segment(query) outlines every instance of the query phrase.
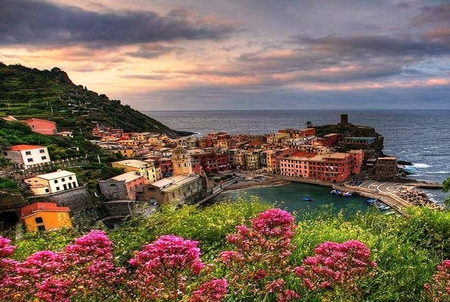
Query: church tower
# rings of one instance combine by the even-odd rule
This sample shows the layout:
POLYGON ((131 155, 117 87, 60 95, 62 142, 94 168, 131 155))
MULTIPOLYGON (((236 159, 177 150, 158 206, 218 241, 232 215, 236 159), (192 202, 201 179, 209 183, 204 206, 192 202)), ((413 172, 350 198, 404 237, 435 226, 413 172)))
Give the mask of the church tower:
POLYGON ((191 157, 185 148, 181 146, 179 146, 172 150, 173 176, 178 175, 189 175, 193 173, 193 171, 191 161, 191 157))

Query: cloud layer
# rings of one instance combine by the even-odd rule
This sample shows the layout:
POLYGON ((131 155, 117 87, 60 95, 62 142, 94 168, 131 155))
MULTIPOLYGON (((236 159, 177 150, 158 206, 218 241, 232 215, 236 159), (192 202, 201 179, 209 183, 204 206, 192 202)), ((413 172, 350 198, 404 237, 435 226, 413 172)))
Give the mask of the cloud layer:
POLYGON ((94 8, 89 0, 79 0, 75 6, 67 6, 67 0, 32 1, 18 0, 1 0, 0 5, 0 61, 48 69, 57 66, 68 72, 74 81, 143 110, 229 109, 350 108, 450 108, 450 5, 444 2, 411 0, 384 0, 374 3, 368 1, 350 0, 299 1, 287 0, 280 3, 268 0, 231 1, 159 0, 150 1, 132 0, 127 5, 117 0, 100 0, 94 8))

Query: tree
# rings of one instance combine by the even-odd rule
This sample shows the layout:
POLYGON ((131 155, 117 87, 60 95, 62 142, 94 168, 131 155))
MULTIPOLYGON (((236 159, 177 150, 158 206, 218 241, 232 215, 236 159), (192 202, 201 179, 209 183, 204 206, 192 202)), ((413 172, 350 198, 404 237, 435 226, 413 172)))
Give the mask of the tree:
MULTIPOLYGON (((450 177, 448 177, 445 181, 444 179, 443 186, 443 192, 445 193, 449 193, 450 191, 450 177)), ((450 207, 450 197, 447 197, 444 202, 445 205, 449 207, 450 207)))
POLYGON ((309 128, 311 128, 313 125, 311 121, 307 121, 306 123, 306 127, 309 128))

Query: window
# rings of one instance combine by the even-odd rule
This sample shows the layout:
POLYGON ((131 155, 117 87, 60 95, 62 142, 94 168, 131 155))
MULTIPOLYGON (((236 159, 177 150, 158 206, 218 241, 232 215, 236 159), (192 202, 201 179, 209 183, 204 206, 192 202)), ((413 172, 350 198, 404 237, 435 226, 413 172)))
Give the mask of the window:
POLYGON ((67 190, 67 185, 65 183, 63 186, 64 190, 67 190))
POLYGON ((29 158, 28 157, 27 162, 33 162, 33 158, 29 158))
POLYGON ((40 149, 39 152, 41 153, 45 153, 45 150, 44 149, 40 149))
POLYGON ((27 151, 26 150, 25 155, 31 155, 31 151, 27 151))
POLYGON ((54 180, 54 183, 58 183, 58 180, 54 180))
POLYGON ((50 192, 48 188, 46 188, 45 191, 47 193, 49 193, 50 192))
POLYGON ((47 231, 46 230, 44 225, 39 225, 38 227, 38 231, 41 232, 47 231))
POLYGON ((41 217, 36 217, 35 220, 36 223, 43 223, 43 218, 41 217))
POLYGON ((61 181, 64 182, 65 182, 65 178, 62 178, 61 181))
POLYGON ((72 176, 69 176, 69 180, 72 180, 72 176))
POLYGON ((46 156, 42 156, 41 159, 42 160, 46 160, 48 158, 46 156))
POLYGON ((60 187, 56 187, 56 190, 59 191, 60 189, 60 187))

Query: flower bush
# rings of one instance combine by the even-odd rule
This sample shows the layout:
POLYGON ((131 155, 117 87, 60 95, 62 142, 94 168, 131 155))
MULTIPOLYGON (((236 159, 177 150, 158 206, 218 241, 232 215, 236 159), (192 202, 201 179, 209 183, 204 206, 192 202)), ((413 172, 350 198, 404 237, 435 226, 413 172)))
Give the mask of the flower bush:
POLYGON ((130 289, 133 289, 136 296, 142 299, 159 300, 171 301, 182 298, 186 292, 188 283, 199 275, 204 265, 200 259, 200 250, 198 247, 198 242, 184 239, 173 235, 164 235, 152 243, 148 244, 143 247, 142 251, 137 252, 134 257, 130 260, 130 264, 135 268, 135 277, 129 281, 130 289))
POLYGON ((376 266, 376 263, 370 260, 370 251, 368 247, 359 241, 351 240, 340 244, 333 242, 325 242, 319 245, 314 251, 315 255, 306 258, 301 266, 295 268, 295 272, 302 280, 304 286, 311 290, 339 287, 349 293, 358 291, 358 282, 362 279, 371 276, 373 270, 376 266))
POLYGON ((294 219, 290 213, 280 209, 268 209, 250 220, 248 225, 237 225, 234 232, 225 238, 232 249, 219 253, 215 267, 202 261, 199 242, 172 235, 162 235, 133 254, 126 268, 118 265, 113 254, 113 244, 103 231, 92 231, 56 252, 50 251, 40 251, 32 254, 21 261, 11 259, 15 248, 8 239, 0 237, 0 301, 152 301, 218 302, 225 301, 293 301, 319 288, 324 289, 338 287, 348 291, 358 291, 359 281, 370 276, 376 264, 370 260, 370 251, 362 242, 352 240, 342 243, 324 242, 315 249, 314 255, 306 258, 296 269, 290 261, 294 246, 291 241, 296 230, 294 219))
POLYGON ((251 220, 251 226, 240 225, 236 227, 237 232, 227 236, 227 241, 236 247, 234 250, 222 252, 219 256, 219 261, 226 270, 226 276, 234 294, 246 295, 250 295, 256 299, 262 300, 267 296, 275 296, 280 301, 288 301, 298 297, 297 293, 289 289, 285 289, 285 283, 283 279, 292 274, 292 270, 288 262, 290 256, 294 247, 291 243, 295 228, 294 219, 290 213, 280 209, 270 209, 261 213, 255 218, 251 220))
POLYGON ((424 285, 427 293, 430 299, 435 302, 442 301, 450 301, 450 260, 445 260, 437 266, 437 270, 432 277, 432 283, 428 283, 424 285))

